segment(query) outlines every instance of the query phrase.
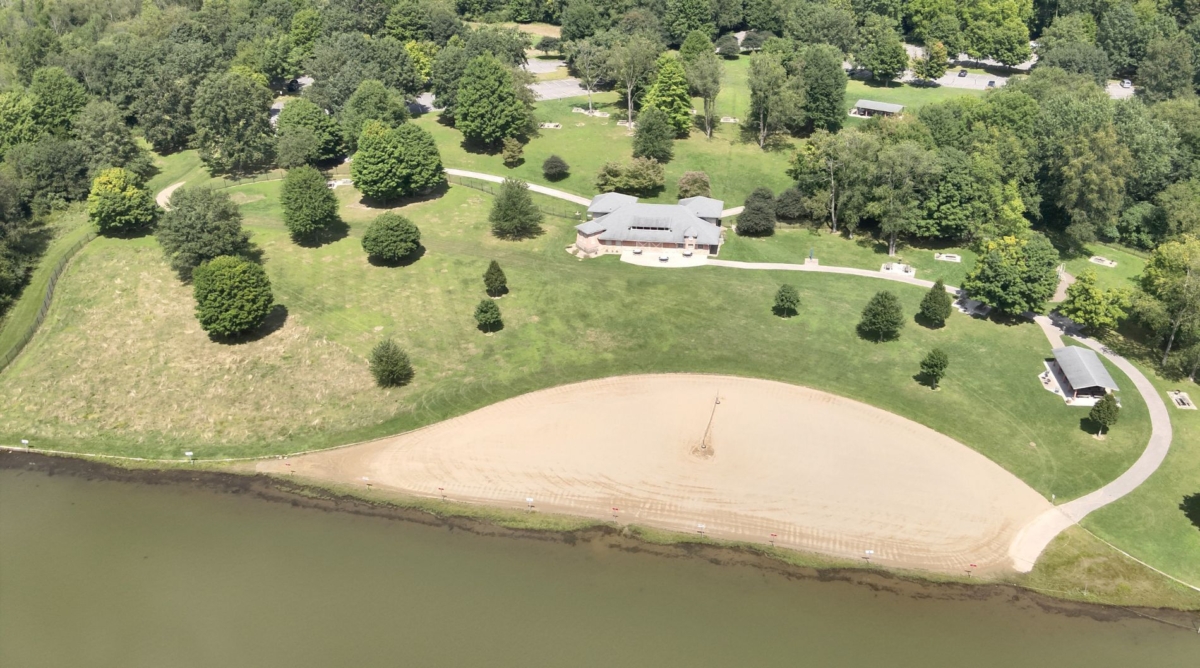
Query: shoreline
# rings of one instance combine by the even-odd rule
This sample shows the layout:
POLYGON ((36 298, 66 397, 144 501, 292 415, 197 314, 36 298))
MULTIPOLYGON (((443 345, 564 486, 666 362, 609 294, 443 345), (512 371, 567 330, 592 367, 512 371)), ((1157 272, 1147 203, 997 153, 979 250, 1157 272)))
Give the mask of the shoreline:
POLYGON ((880 593, 936 600, 986 600, 998 598, 1034 604, 1045 612, 1088 617, 1100 621, 1143 618, 1194 632, 1200 625, 1199 608, 1129 606, 1052 596, 1017 583, 998 581, 972 581, 917 572, 898 571, 879 566, 865 567, 811 553, 709 539, 629 525, 622 527, 583 518, 538 513, 530 514, 489 507, 396 496, 384 493, 365 495, 358 489, 351 491, 247 471, 194 468, 126 467, 84 458, 43 454, 35 451, 0 451, 0 470, 30 472, 48 476, 67 475, 88 480, 151 485, 183 485, 209 493, 248 495, 257 500, 288 504, 296 508, 344 513, 469 532, 476 535, 512 539, 540 540, 572 546, 583 542, 663 558, 701 559, 721 566, 747 566, 793 579, 851 583, 880 593))

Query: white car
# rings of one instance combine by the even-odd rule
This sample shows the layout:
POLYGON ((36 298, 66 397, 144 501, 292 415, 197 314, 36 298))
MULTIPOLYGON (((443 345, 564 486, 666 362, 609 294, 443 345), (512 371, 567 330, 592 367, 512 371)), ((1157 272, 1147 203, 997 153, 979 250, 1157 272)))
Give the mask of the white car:
POLYGON ((1132 84, 1131 80, 1127 79, 1125 79, 1121 81, 1120 86, 1123 88, 1132 88, 1132 84))

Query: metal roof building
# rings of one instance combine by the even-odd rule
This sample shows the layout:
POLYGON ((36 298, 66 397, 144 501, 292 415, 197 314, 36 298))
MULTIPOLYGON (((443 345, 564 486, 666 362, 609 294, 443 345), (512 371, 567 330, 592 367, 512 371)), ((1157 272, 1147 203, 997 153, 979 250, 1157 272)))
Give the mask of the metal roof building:
POLYGON ((599 234, 598 239, 603 242, 630 242, 659 245, 683 245, 688 238, 694 239, 696 244, 707 245, 721 244, 721 231, 718 226, 700 218, 682 205, 634 203, 622 207, 608 214, 577 226, 577 230, 586 235, 599 234))
POLYGON ((862 116, 887 115, 895 115, 900 113, 904 109, 903 105, 860 99, 854 104, 855 114, 862 116))
POLYGON ((724 202, 720 200, 702 196, 698 196, 678 200, 679 204, 687 209, 697 216, 710 222, 717 223, 721 218, 724 202))
POLYGON ((638 199, 632 196, 614 192, 598 194, 592 199, 587 210, 588 215, 593 218, 611 213, 624 206, 636 203, 638 199))
POLYGON ((1119 389, 1117 385, 1095 351, 1075 346, 1067 346, 1053 350, 1054 358, 1065 377, 1075 392, 1094 392, 1098 390, 1102 393, 1119 389))

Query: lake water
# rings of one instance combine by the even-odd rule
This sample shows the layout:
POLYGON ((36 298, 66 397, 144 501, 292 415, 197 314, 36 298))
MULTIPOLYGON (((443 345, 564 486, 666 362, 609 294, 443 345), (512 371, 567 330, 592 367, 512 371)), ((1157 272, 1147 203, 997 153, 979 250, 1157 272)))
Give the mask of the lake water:
POLYGON ((310 509, 180 486, 152 486, 0 470, 0 667, 338 667, 345 666, 564 667, 829 666, 906 668, 1055 666, 1179 668, 1200 667, 1200 634, 1141 619, 1109 621, 1045 611, 1027 599, 934 600, 847 583, 791 578, 746 566, 718 566, 696 558, 664 558, 583 542, 575 545, 484 536, 405 522, 310 509))

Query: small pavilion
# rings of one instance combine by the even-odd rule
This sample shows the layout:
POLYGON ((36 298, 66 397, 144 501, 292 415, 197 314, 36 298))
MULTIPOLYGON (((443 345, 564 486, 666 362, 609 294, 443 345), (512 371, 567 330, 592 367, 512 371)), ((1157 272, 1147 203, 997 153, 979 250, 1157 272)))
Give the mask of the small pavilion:
POLYGON ((860 99, 855 104, 852 114, 861 117, 870 117, 879 115, 884 116, 892 116, 899 115, 905 107, 903 105, 860 99))
POLYGON ((1077 346, 1067 346, 1053 350, 1054 364, 1057 368, 1060 385, 1065 399, 1069 397, 1073 402, 1083 399, 1097 400, 1106 394, 1119 389, 1112 377, 1095 351, 1077 346))

